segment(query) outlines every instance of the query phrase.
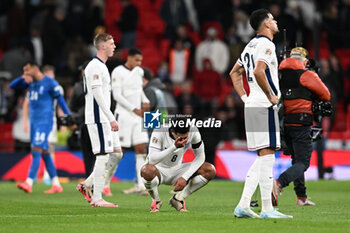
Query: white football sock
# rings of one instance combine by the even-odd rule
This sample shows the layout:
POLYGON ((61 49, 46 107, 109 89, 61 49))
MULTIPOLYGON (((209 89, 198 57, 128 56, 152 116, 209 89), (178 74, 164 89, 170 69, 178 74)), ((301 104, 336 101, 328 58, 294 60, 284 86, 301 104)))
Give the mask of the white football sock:
POLYGON ((140 189, 145 189, 144 183, 143 183, 141 175, 141 169, 145 162, 146 154, 136 154, 136 171, 137 187, 140 189))
POLYGON ((94 187, 93 196, 93 200, 94 202, 98 201, 102 199, 102 195, 103 187, 105 179, 104 172, 105 172, 106 164, 108 160, 109 155, 98 155, 100 156, 96 156, 96 160, 93 173, 94 173, 94 179, 93 183, 94 187))
POLYGON ((258 156, 250 168, 247 174, 243 191, 240 201, 238 205, 239 206, 242 208, 249 208, 252 195, 253 195, 257 187, 259 180, 259 175, 260 163, 259 156, 258 156))
POLYGON ((28 183, 32 188, 33 184, 33 179, 29 177, 27 177, 25 182, 28 183))
POLYGON ((262 205, 262 212, 269 212, 273 210, 272 202, 271 200, 271 196, 273 185, 273 167, 275 159, 275 155, 274 154, 270 154, 268 155, 262 156, 258 159, 260 159, 260 166, 259 183, 261 195, 262 205))
POLYGON ((56 176, 51 179, 52 185, 55 185, 60 186, 60 182, 59 181, 58 176, 56 176))
POLYGON ((153 201, 156 200, 156 201, 160 201, 160 197, 158 191, 159 180, 158 176, 156 176, 150 181, 148 181, 141 177, 143 183, 150 195, 153 201))
POLYGON ((44 181, 50 179, 49 173, 48 173, 46 169, 44 169, 43 179, 44 181))
POLYGON ((86 180, 82 183, 89 188, 92 188, 94 179, 94 172, 93 170, 87 179, 86 177, 86 180))
POLYGON ((198 175, 190 179, 188 183, 182 191, 178 192, 175 196, 176 199, 181 201, 185 199, 191 194, 204 186, 208 183, 208 180, 201 175, 198 175))
POLYGON ((119 163, 123 156, 123 154, 119 152, 119 153, 114 152, 109 155, 109 159, 106 166, 105 175, 105 181, 104 186, 106 187, 110 186, 111 179, 115 172, 117 168, 119 163))

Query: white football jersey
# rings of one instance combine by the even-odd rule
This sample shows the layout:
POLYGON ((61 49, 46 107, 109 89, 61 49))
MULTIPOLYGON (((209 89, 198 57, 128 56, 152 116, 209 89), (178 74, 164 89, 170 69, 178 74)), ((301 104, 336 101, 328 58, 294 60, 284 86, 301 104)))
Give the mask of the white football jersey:
POLYGON ((272 105, 258 84, 254 75, 254 70, 258 61, 266 62, 267 68, 265 72, 267 79, 269 85, 272 92, 280 98, 280 94, 278 78, 278 63, 275 51, 275 46, 273 42, 266 36, 258 35, 249 42, 246 46, 237 62, 239 65, 244 67, 246 74, 250 90, 250 93, 248 97, 245 102, 245 107, 269 107, 272 105))
MULTIPOLYGON (((123 102, 116 100, 117 104, 115 112, 119 114, 122 113, 131 113, 133 109, 137 108, 141 109, 143 89, 143 77, 144 73, 143 69, 138 66, 131 70, 124 65, 120 65, 113 70, 111 75, 112 79, 112 91, 114 92, 119 89, 124 100, 123 102)), ((135 115, 136 114, 131 114, 132 116, 135 115)))
POLYGON ((102 86, 102 91, 104 100, 107 107, 110 108, 111 102, 111 81, 109 72, 104 62, 97 57, 94 57, 88 64, 85 69, 84 74, 84 80, 85 102, 85 124, 109 122, 108 118, 107 118, 102 110, 101 110, 93 96, 92 92, 92 88, 99 86, 102 86))
MULTIPOLYGON (((201 142, 201 136, 199 132, 197 127, 191 127, 189 134, 189 139, 185 147, 179 148, 167 155, 165 157, 161 162, 157 164, 157 166, 168 167, 175 167, 181 164, 183 159, 184 154, 190 146, 201 142)), ((154 130, 151 136, 149 147, 149 151, 162 151, 167 149, 174 145, 175 139, 172 135, 169 129, 161 127, 160 129, 154 130)), ((147 157, 147 161, 149 162, 149 157, 147 157)))

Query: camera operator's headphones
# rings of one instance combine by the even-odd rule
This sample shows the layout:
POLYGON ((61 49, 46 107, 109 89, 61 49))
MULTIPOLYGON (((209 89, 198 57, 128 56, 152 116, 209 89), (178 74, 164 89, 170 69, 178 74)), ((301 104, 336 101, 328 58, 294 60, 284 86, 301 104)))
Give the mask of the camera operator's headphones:
POLYGON ((297 48, 293 48, 290 53, 291 58, 293 56, 294 56, 305 57, 303 58, 309 59, 309 54, 307 50, 305 48, 301 47, 295 47, 297 48))
POLYGON ((309 60, 308 61, 306 65, 307 70, 308 69, 315 69, 316 65, 316 61, 314 59, 310 59, 309 57, 309 53, 308 52, 305 48, 301 47, 295 47, 297 48, 293 48, 290 53, 290 57, 296 56, 303 57, 309 60))

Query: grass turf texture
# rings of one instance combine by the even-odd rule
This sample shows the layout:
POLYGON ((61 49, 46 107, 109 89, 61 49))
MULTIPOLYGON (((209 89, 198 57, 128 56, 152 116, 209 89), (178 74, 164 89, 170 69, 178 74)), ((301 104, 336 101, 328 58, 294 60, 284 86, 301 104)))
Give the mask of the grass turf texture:
MULTIPOLYGON (((296 206, 296 199, 292 186, 285 188, 279 200, 279 210, 283 213, 293 215, 294 219, 281 219, 277 220, 267 219, 238 219, 234 217, 233 212, 235 206, 238 202, 243 188, 243 183, 219 180, 211 182, 205 187, 192 195, 186 200, 187 213, 178 212, 167 203, 171 197, 170 186, 160 186, 160 193, 163 203, 161 211, 157 213, 150 213, 151 198, 134 195, 123 195, 121 190, 131 187, 133 183, 112 183, 113 196, 104 199, 118 204, 120 208, 91 208, 75 188, 77 183, 71 183, 63 184, 64 192, 60 194, 47 195, 42 192, 50 187, 43 184, 35 184, 31 195, 17 189, 14 182, 0 182, 0 233, 23 232, 62 232, 66 233, 83 232, 166 232, 209 232, 213 233, 220 232, 277 232, 281 233, 296 232, 320 233, 325 232, 350 232, 350 181, 329 181, 307 182, 308 194, 317 205, 313 207, 304 207, 296 206)), ((256 207, 255 211, 260 212, 261 207, 256 207)))

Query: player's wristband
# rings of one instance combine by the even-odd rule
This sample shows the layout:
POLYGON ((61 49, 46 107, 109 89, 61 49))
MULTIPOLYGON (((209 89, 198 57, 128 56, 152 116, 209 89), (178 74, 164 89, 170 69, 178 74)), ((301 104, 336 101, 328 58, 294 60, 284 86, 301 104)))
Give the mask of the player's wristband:
POLYGON ((240 97, 243 102, 245 103, 246 99, 247 99, 247 95, 245 94, 240 97))

